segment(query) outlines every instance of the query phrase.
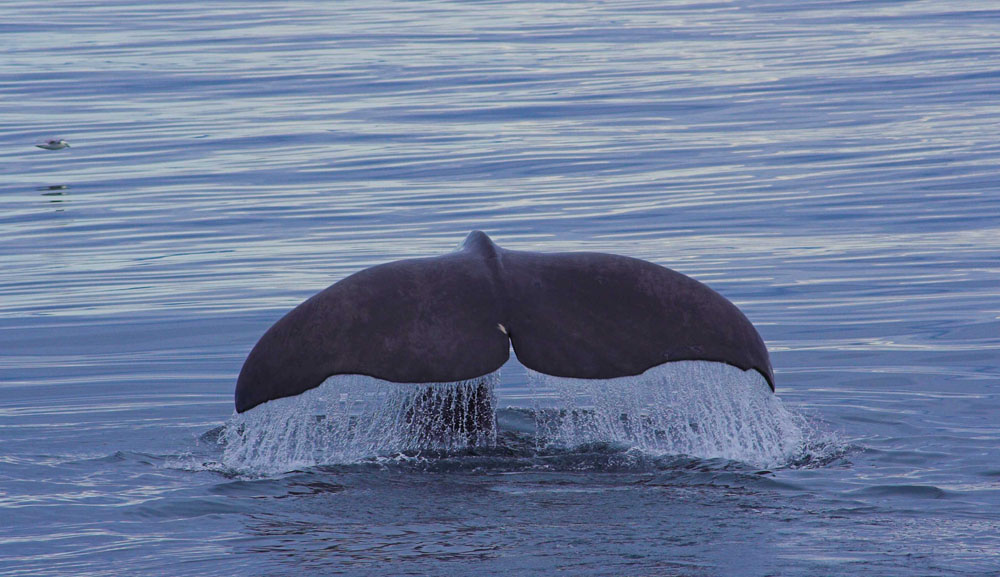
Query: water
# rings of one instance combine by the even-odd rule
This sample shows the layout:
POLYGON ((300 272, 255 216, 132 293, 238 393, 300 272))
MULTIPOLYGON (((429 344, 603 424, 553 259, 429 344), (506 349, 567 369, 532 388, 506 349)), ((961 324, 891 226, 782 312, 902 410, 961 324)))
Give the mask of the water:
MULTIPOLYGON (((660 365, 636 377, 595 380, 559 378, 529 371, 535 401, 530 409, 502 411, 499 418, 507 435, 499 445, 501 449, 513 449, 515 440, 534 450, 560 447, 571 451, 582 445, 606 443, 652 455, 688 455, 703 458, 723 458, 761 467, 780 466, 809 453, 808 428, 782 405, 761 374, 717 363, 687 361, 660 365), (554 406, 542 406, 547 393, 555 402, 554 406)), ((497 448, 496 387, 502 373, 498 371, 480 378, 456 383, 398 384, 360 375, 336 375, 301 395, 275 400, 235 416, 220 429, 223 453, 220 464, 201 464, 230 474, 270 475, 327 464, 351 464, 382 456, 397 457, 415 451, 458 451, 468 448, 497 448)), ((836 449, 837 442, 826 438, 826 453, 836 449)))
POLYGON ((600 575, 994 575, 1000 572, 1000 281, 1000 106, 1000 10, 985 2, 681 2, 259 3, 13 2, 0 9, 0 575, 31 575, 543 574, 600 575), (476 448, 416 449, 268 474, 227 467, 222 426, 232 418, 235 377, 253 342, 282 313, 326 285, 373 263, 452 251, 471 229, 483 229, 507 249, 596 250, 646 258, 703 280, 738 304, 759 329, 773 355, 779 405, 803 437, 771 464, 747 451, 693 454, 628 445, 606 428, 574 445, 558 442, 563 426, 606 413, 571 405, 581 391, 537 381, 515 362, 504 367, 494 388, 498 412, 495 444, 476 448), (72 148, 47 152, 34 144, 63 137, 72 148))
POLYGON ((295 397, 278 399, 233 417, 222 429, 224 436, 219 441, 223 449, 219 471, 237 474, 270 475, 327 464, 349 464, 382 456, 396 456, 407 451, 434 450, 453 450, 496 445, 495 388, 500 373, 495 372, 480 378, 454 383, 439 383, 420 385, 394 383, 360 375, 334 375, 319 386, 295 397))

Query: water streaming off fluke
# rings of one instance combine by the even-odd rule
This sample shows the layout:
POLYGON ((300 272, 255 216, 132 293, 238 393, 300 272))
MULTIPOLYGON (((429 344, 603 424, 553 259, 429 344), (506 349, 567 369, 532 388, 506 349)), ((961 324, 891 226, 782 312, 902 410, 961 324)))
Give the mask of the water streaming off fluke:
POLYGON ((338 375, 328 378, 322 385, 296 396, 272 400, 246 412, 235 414, 227 425, 223 440, 225 446, 223 461, 226 466, 239 471, 268 474, 323 464, 355 462, 373 456, 425 449, 448 450, 494 443, 496 438, 494 389, 499 381, 499 373, 495 372, 479 378, 460 382, 419 384, 394 383, 361 375, 338 375))
MULTIPOLYGON (((601 380, 557 378, 529 371, 533 385, 558 391, 559 410, 535 410, 537 446, 568 448, 596 442, 613 443, 656 455, 682 454, 703 458, 724 458, 764 467, 778 466, 794 457, 806 441, 800 419, 785 409, 760 374, 717 363, 690 361, 664 364, 638 376, 601 380)), ((339 375, 298 396, 274 400, 231 418, 224 435, 224 465, 234 470, 256 474, 272 474, 315 465, 352 463, 379 456, 426 450, 455 450, 475 446, 494 446, 497 442, 494 387, 499 383, 499 371, 477 379, 453 383, 399 384, 359 375, 339 375)))
POLYGON ((724 458, 763 467, 775 467, 787 462, 802 450, 807 440, 803 419, 787 410, 759 373, 753 370, 744 371, 726 364, 703 361, 680 361, 657 366, 638 376, 601 380, 560 378, 529 371, 529 378, 539 385, 556 390, 562 409, 555 418, 538 420, 539 435, 549 445, 575 446, 595 442, 620 444, 654 454, 682 454, 702 458, 724 458))

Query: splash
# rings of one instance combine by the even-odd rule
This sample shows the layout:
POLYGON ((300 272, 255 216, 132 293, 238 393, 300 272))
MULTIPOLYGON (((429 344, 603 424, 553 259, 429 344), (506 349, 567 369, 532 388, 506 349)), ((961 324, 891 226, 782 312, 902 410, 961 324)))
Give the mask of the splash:
POLYGON ((231 469, 260 474, 273 474, 323 464, 351 463, 376 456, 424 449, 451 450, 472 446, 491 445, 496 441, 494 389, 499 380, 499 373, 495 372, 479 378, 451 383, 399 384, 360 375, 337 375, 329 378, 320 386, 293 397, 272 400, 241 414, 235 414, 227 424, 220 440, 224 445, 222 464, 231 469))
POLYGON ((539 418, 539 440, 549 446, 573 447, 595 442, 619 444, 653 454, 688 455, 701 458, 724 458, 763 467, 773 467, 787 463, 801 452, 807 438, 804 420, 791 413, 771 391, 763 377, 754 370, 744 371, 726 364, 702 361, 680 361, 657 366, 638 376, 600 380, 561 378, 528 371, 534 385, 556 390, 562 409, 548 418, 539 418))

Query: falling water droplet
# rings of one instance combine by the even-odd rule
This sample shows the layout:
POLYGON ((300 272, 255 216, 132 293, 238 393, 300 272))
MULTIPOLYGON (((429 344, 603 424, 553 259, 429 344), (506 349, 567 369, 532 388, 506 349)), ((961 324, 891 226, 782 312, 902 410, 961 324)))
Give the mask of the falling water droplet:
POLYGON ((620 444, 654 454, 688 455, 701 458, 722 458, 741 461, 761 467, 775 466, 786 462, 801 450, 806 436, 803 420, 786 409, 760 374, 753 370, 744 371, 726 364, 702 361, 682 361, 659 365, 638 376, 599 380, 560 378, 529 371, 529 377, 534 383, 557 391, 561 408, 557 418, 539 421, 539 434, 548 444, 570 447, 596 442, 620 444))
POLYGON ((376 456, 415 450, 447 450, 494 444, 496 437, 494 389, 500 378, 496 372, 474 379, 451 383, 411 384, 393 383, 361 375, 339 375, 328 378, 322 385, 297 396, 273 400, 244 413, 234 415, 227 425, 222 439, 225 444, 223 461, 226 466, 242 471, 267 474, 324 464, 349 463, 376 456))

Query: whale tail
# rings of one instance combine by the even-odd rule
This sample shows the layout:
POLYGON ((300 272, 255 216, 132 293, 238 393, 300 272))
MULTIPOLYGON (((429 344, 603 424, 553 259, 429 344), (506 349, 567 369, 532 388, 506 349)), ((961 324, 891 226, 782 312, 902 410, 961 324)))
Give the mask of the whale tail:
POLYGON ((714 361, 761 373, 773 391, 774 379, 766 346, 755 328, 735 305, 702 283, 667 268, 635 258, 601 253, 536 253, 501 249, 482 232, 472 231, 458 252, 436 257, 403 260, 372 267, 345 278, 302 303, 273 325, 261 338, 246 359, 236 385, 236 410, 241 413, 269 400, 300 394, 335 374, 360 374, 400 383, 434 383, 470 380, 494 372, 508 360, 511 345, 520 363, 537 372, 562 377, 600 379, 637 375, 663 363, 687 360, 714 361))

